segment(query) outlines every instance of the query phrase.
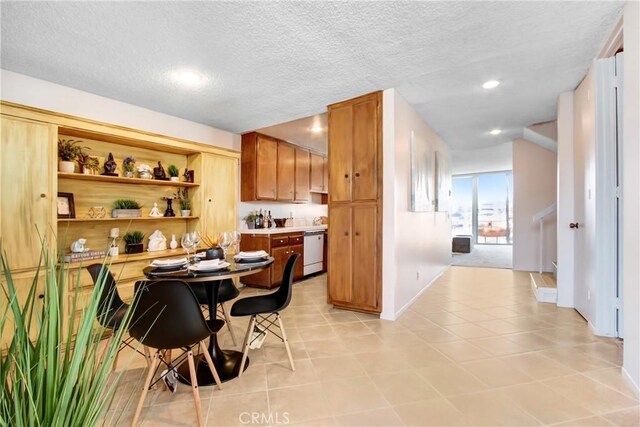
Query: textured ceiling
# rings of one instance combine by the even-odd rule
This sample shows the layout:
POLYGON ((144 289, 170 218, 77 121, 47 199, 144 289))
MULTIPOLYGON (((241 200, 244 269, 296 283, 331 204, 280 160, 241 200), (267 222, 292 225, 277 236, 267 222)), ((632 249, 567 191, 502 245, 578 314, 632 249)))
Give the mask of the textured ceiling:
POLYGON ((324 153, 328 153, 328 113, 325 113, 299 119, 284 123, 259 129, 257 131, 270 136, 277 138, 324 153), (320 131, 312 131, 313 128, 318 128, 320 131))
POLYGON ((323 112, 328 104, 376 90, 395 87, 454 149, 492 145, 520 136, 524 125, 554 119, 557 94, 576 87, 621 10, 622 2, 396 2, 1 2, 1 64, 3 68, 235 132, 252 130, 323 112), (205 73, 209 83, 199 91, 178 87, 166 77, 172 70, 187 66, 205 73), (498 79, 504 83, 492 92, 479 87, 487 79, 498 79), (486 133, 497 126, 506 130, 497 138, 486 133))

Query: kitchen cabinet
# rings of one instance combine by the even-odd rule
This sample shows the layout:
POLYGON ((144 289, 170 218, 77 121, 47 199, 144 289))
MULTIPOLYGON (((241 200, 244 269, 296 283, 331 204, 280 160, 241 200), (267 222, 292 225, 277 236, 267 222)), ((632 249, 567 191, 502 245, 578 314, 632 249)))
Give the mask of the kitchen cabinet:
POLYGON ((282 201, 293 201, 295 188, 294 182, 295 168, 295 154, 296 150, 292 145, 282 142, 278 142, 277 163, 277 200, 282 201))
POLYGON ((382 189, 380 179, 382 175, 381 92, 377 92, 329 106, 329 220, 330 226, 328 234, 328 301, 336 307, 372 313, 381 313, 382 275, 382 217, 382 189))
POLYGON ((237 225, 237 206, 238 178, 238 158, 226 157, 213 154, 203 153, 201 166, 203 175, 207 179, 202 179, 200 188, 194 188, 193 196, 197 196, 196 192, 200 192, 203 197, 193 197, 193 204, 194 212, 200 212, 200 219, 195 221, 202 232, 209 236, 216 236, 225 231, 236 229, 237 225), (197 206, 202 202, 202 207, 197 206))
POLYGON ((278 140, 253 132, 248 134, 242 135, 241 152, 241 172, 242 176, 241 185, 241 201, 267 200, 277 200, 276 188, 277 176, 277 162, 278 140))
POLYGON ((310 199, 310 154, 308 150, 297 148, 295 150, 295 202, 308 202, 310 199))
POLYGON ((329 106, 329 193, 330 201, 339 202, 352 201, 376 201, 379 195, 378 182, 381 175, 381 97, 378 92, 361 97, 329 106))
POLYGON ((311 153, 310 156, 310 192, 327 193, 328 187, 328 166, 327 157, 321 154, 311 153))
POLYGON ((300 257, 294 269, 294 280, 300 280, 303 276, 304 236, 303 232, 294 232, 292 233, 258 234, 243 234, 240 243, 241 251, 248 251, 263 250, 270 254, 274 259, 274 263, 268 268, 256 274, 244 277, 241 280, 245 285, 269 289, 280 285, 286 262, 293 253, 298 253, 300 257))

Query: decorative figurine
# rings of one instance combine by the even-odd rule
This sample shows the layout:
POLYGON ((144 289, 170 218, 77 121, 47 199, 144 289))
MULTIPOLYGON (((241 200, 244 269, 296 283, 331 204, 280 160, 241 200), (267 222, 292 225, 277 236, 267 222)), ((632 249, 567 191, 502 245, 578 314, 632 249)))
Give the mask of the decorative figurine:
POLYGON ((187 168, 185 168, 185 171, 183 175, 185 179, 186 182, 193 183, 194 181, 194 170, 190 170, 187 168))
POLYGON ((164 217, 175 217, 175 214, 172 208, 172 201, 176 198, 172 196, 164 197, 164 198, 167 202, 167 208, 164 214, 164 217))
POLYGON ((72 243, 71 246, 71 251, 74 253, 82 253, 88 251, 88 248, 85 248, 86 239, 82 238, 80 238, 72 243))
POLYGON ((179 246, 178 245, 175 234, 173 234, 170 243, 170 247, 171 249, 175 249, 179 246))
POLYGON ((104 171, 105 172, 100 175, 111 176, 118 176, 118 174, 114 172, 117 167, 117 165, 115 161, 111 152, 110 152, 108 156, 108 158, 104 165, 104 171))
POLYGON ((167 180, 166 173, 160 161, 158 161, 158 166, 153 169, 154 173, 154 178, 157 180, 167 180))
POLYGON ((166 240, 167 240, 160 230, 156 230, 150 235, 149 240, 148 247, 147 251, 159 251, 166 250, 166 240))
POLYGON ((153 177, 152 172, 152 168, 149 166, 145 164, 140 164, 137 168, 139 175, 140 178, 145 179, 152 179, 153 177))
POLYGON ((159 211, 157 203, 154 202, 153 207, 150 212, 149 215, 149 217, 161 217, 164 215, 159 211))

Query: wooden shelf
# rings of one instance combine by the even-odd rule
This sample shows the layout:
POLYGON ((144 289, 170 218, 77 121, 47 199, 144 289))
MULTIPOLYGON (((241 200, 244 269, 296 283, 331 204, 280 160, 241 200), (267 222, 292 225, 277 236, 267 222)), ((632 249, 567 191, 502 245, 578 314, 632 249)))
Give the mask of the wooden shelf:
POLYGON ((58 221, 59 223, 70 222, 89 222, 112 221, 122 221, 120 222, 129 221, 164 221, 190 219, 198 219, 200 216, 176 216, 174 217, 147 217, 125 218, 110 218, 112 217, 104 218, 59 218, 58 221))
MULTIPOLYGON (((113 257, 106 255, 106 258, 113 264, 119 264, 121 263, 156 259, 170 257, 186 257, 186 251, 180 247, 176 249, 169 249, 162 251, 154 251, 150 252, 145 250, 144 252, 135 254, 126 254, 122 252, 117 256, 113 257)), ((104 258, 98 258, 96 259, 77 261, 64 263, 65 267, 70 269, 77 268, 80 266, 86 266, 93 263, 101 263, 104 258)), ((202 250, 200 248, 196 250, 202 250)))
POLYGON ((120 177, 97 175, 89 175, 77 173, 72 173, 58 172, 58 179, 69 179, 91 181, 110 183, 134 184, 141 185, 167 186, 178 187, 197 187, 201 184, 179 181, 180 182, 150 179, 134 178, 120 177))

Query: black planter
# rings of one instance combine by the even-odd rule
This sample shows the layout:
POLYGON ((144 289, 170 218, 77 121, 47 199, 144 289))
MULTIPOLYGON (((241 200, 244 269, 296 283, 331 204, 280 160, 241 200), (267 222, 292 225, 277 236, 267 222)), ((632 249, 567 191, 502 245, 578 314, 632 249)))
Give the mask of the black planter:
POLYGON ((142 253, 144 248, 143 247, 143 243, 137 243, 135 244, 126 244, 125 247, 125 253, 128 254, 142 253))
POLYGON ((224 259, 224 250, 219 247, 215 247, 217 248, 210 248, 206 250, 206 254, 205 257, 207 260, 214 259, 224 259))

